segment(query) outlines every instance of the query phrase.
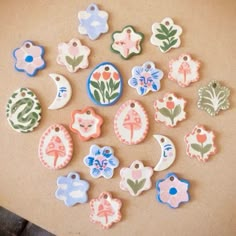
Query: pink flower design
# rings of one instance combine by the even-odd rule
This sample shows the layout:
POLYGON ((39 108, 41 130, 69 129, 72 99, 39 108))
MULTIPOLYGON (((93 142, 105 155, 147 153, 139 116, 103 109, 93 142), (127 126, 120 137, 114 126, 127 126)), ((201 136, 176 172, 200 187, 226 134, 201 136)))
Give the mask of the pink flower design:
POLYGON ((188 191, 189 185, 190 185, 188 181, 186 180, 179 180, 177 176, 173 173, 169 173, 164 179, 159 180, 156 184, 156 188, 158 192, 157 196, 157 200, 162 203, 167 204, 170 208, 175 208, 179 207, 180 203, 187 202, 189 201, 190 197, 188 191))
POLYGON ((45 68, 46 64, 43 58, 44 52, 44 48, 41 46, 34 45, 31 41, 25 41, 21 47, 17 48, 13 51, 13 55, 15 59, 15 67, 17 71, 24 72, 29 76, 33 76, 36 75, 37 71, 41 69, 45 68))
POLYGON ((136 180, 140 179, 142 176, 142 172, 139 168, 139 170, 133 170, 131 174, 132 174, 133 179, 136 180))

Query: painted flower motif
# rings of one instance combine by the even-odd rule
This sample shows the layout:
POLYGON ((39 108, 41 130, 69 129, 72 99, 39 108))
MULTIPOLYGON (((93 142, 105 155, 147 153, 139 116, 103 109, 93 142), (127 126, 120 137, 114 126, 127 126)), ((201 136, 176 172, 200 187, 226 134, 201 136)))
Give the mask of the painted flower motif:
POLYGON ((152 184, 151 181, 151 177, 153 174, 153 169, 150 167, 144 167, 143 163, 137 160, 133 162, 129 168, 122 168, 120 172, 121 177, 122 179, 120 183, 120 188, 125 191, 128 191, 132 196, 136 196, 140 195, 143 191, 150 189, 152 184))
POLYGON ((210 155, 212 155, 216 153, 216 148, 214 142, 215 134, 211 131, 207 131, 203 126, 197 125, 196 125, 192 131, 188 134, 185 137, 185 141, 187 145, 186 151, 188 156, 192 158, 196 158, 201 161, 207 161, 210 155))
POLYGON ((58 177, 57 181, 57 185, 58 187, 55 194, 56 198, 60 200, 63 200, 66 206, 72 206, 78 203, 86 203, 88 200, 87 192, 89 188, 89 184, 87 181, 83 180, 80 179, 80 175, 78 173, 74 172, 70 172, 66 177, 62 176, 58 177))
POLYGON ((25 41, 21 47, 17 48, 13 51, 13 55, 15 59, 15 68, 17 71, 24 72, 29 76, 31 77, 36 75, 37 71, 45 68, 46 64, 43 58, 44 53, 44 49, 42 46, 34 45, 33 42, 29 41, 25 41))
POLYGON ((128 83, 131 87, 136 88, 137 91, 139 95, 146 95, 149 91, 153 91, 154 92, 159 90, 160 88, 160 81, 163 77, 163 71, 160 70, 156 68, 153 62, 146 62, 141 66, 137 66, 132 69, 132 76, 129 80, 128 83))
POLYGON ((88 57, 90 53, 90 49, 87 47, 81 44, 80 40, 73 38, 75 39, 71 39, 68 43, 60 43, 58 46, 58 51, 59 53, 57 58, 57 62, 58 64, 66 66, 69 72, 75 72, 79 70, 80 68, 83 69, 87 68, 89 64, 88 59, 88 57))
POLYGON ((156 182, 157 195, 157 199, 160 203, 167 204, 169 207, 174 208, 178 208, 181 203, 189 202, 190 198, 188 191, 190 185, 188 181, 186 180, 181 179, 181 180, 173 173, 168 173, 164 179, 161 179, 156 182))
POLYGON ((130 26, 126 26, 121 30, 123 31, 115 31, 112 35, 112 43, 111 48, 115 53, 119 53, 123 59, 128 59, 133 56, 136 55, 140 54, 142 50, 141 46, 144 36, 142 33, 138 32, 137 33, 133 27, 129 25, 130 26))
POLYGON ((118 223, 121 219, 121 214, 120 209, 122 205, 122 202, 118 199, 114 198, 113 199, 111 194, 107 192, 104 192, 100 194, 98 198, 92 199, 90 202, 90 206, 91 210, 90 217, 91 222, 99 224, 105 229, 108 229, 114 223, 118 223))
POLYGON ((92 145, 90 148, 90 154, 85 157, 84 160, 84 164, 90 168, 90 173, 93 178, 98 178, 102 176, 107 179, 108 179, 112 178, 114 170, 119 164, 119 160, 114 156, 114 152, 112 148, 108 146, 105 146, 101 148, 100 147, 96 145, 92 145))
POLYGON ((88 35, 88 36, 91 40, 95 40, 103 33, 104 33, 108 32, 109 28, 107 23, 108 19, 108 13, 105 11, 100 11, 97 5, 93 3, 94 4, 90 4, 87 8, 86 11, 80 11, 78 14, 78 18, 80 23, 78 29, 79 33, 83 35, 88 35))
POLYGON ((190 55, 186 54, 183 54, 179 56, 178 59, 174 59, 169 62, 169 66, 170 72, 169 70, 168 77, 169 79, 177 82, 179 86, 184 87, 186 87, 190 85, 190 83, 195 82, 199 80, 199 72, 200 64, 197 60, 193 60, 190 55))
POLYGON ((154 104, 154 109, 156 109, 155 118, 156 121, 165 123, 165 125, 169 127, 173 127, 177 125, 177 122, 184 120, 186 117, 186 112, 184 111, 186 103, 186 102, 183 98, 179 98, 177 97, 172 93, 168 93, 161 99, 156 100, 154 104))

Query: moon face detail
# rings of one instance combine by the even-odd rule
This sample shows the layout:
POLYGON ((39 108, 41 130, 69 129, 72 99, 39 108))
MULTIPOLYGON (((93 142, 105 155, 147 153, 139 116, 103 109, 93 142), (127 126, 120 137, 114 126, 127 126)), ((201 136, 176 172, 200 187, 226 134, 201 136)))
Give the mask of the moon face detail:
POLYGON ((62 108, 63 107, 68 103, 71 97, 72 93, 71 85, 70 84, 68 80, 63 76, 59 74, 51 73, 53 74, 49 74, 49 75, 54 81, 57 87, 57 91, 56 96, 52 104, 47 108, 53 110, 62 108))
POLYGON ((153 137, 157 140, 161 147, 161 157, 159 161, 156 166, 155 165, 154 171, 161 171, 166 169, 170 167, 174 161, 176 156, 176 151, 175 147, 173 143, 170 139, 165 136, 161 135, 153 135, 153 137))

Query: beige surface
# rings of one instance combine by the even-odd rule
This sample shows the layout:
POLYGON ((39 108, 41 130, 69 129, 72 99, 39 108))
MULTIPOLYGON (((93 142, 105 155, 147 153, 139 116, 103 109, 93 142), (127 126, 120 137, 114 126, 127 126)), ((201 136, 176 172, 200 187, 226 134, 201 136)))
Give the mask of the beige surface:
POLYGON ((18 214, 56 234, 64 236, 87 235, 218 235, 236 235, 236 202, 235 173, 236 166, 235 149, 235 99, 236 49, 235 45, 236 13, 236 4, 234 0, 202 1, 128 1, 97 1, 100 7, 109 12, 109 32, 95 41, 90 41, 87 36, 80 36, 77 30, 78 23, 77 12, 86 8, 91 1, 63 0, 48 0, 28 1, 1 0, 0 7, 0 75, 1 85, 0 142, 1 146, 0 167, 0 204, 18 214), (105 123, 103 127, 102 137, 88 142, 81 142, 76 135, 72 134, 75 149, 73 159, 67 167, 59 171, 51 171, 43 167, 38 159, 37 152, 39 139, 42 133, 53 123, 69 124, 71 111, 82 108, 87 105, 94 106, 85 92, 86 79, 92 68, 102 61, 110 61, 118 67, 124 79, 124 94, 114 106, 104 108, 96 106, 97 113, 104 114, 105 123), (170 171, 176 172, 181 177, 188 179, 191 184, 191 202, 175 210, 156 202, 155 197, 155 187, 136 198, 119 189, 119 167, 128 166, 135 159, 143 160, 146 165, 155 166, 160 156, 160 148, 152 136, 157 133, 168 135, 177 146, 177 158, 173 166, 168 170, 154 174, 152 181, 154 186, 156 180, 163 177, 170 171), (65 175, 71 170, 80 171, 81 177, 90 181, 89 199, 96 197, 103 191, 110 191, 123 202, 122 212, 123 220, 107 231, 89 222, 89 204, 78 205, 71 208, 66 207, 61 201, 55 199, 56 179, 59 175, 65 175), (35 131, 27 134, 20 134, 12 130, 5 117, 5 105, 10 95, 18 88, 24 86, 33 89, 41 101, 43 111, 42 122, 35 131), (129 98, 141 100, 147 111, 150 119, 150 130, 147 137, 143 143, 135 146, 128 146, 120 143, 115 136, 113 130, 113 117, 119 106, 129 98), (111 181, 101 178, 97 180, 92 179, 82 161, 84 156, 88 153, 90 145, 95 143, 101 145, 111 145, 120 161, 120 165, 111 181), (183 137, 197 124, 202 124, 215 131, 218 153, 207 163, 200 163, 187 157, 183 137), (28 38, 44 46, 46 50, 45 58, 48 66, 32 79, 13 69, 12 51, 28 38), (213 79, 219 80, 231 89, 231 108, 216 117, 210 117, 207 113, 198 110, 196 106, 198 89, 213 79), (182 122, 175 128, 167 128, 162 124, 158 124, 153 120, 154 110, 152 104, 155 99, 162 96, 168 90, 187 99, 188 119, 182 122), (149 94, 142 98, 126 84, 133 66, 142 64, 148 60, 153 60, 157 66, 165 71, 165 78, 162 82, 161 92, 149 94), (89 68, 71 75, 64 67, 57 65, 56 60, 58 43, 68 41, 75 36, 92 49, 89 68), (166 78, 169 60, 185 52, 190 53, 201 61, 201 80, 185 90, 166 78), (145 35, 142 54, 125 61, 110 51, 111 33, 115 30, 119 30, 129 23, 145 35), (176 23, 183 27, 182 44, 180 48, 163 54, 149 42, 152 24, 167 16, 172 17, 176 23), (50 72, 61 73, 69 79, 73 87, 73 100, 63 109, 54 111, 46 109, 54 99, 56 89, 55 85, 48 75, 50 72))

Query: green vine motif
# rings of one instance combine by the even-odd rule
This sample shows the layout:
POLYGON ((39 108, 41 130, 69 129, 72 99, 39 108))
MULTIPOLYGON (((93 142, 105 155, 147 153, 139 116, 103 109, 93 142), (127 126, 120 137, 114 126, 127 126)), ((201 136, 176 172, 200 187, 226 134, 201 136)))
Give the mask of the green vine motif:
POLYGON ((134 193, 135 194, 137 194, 138 191, 143 188, 146 181, 146 179, 143 179, 139 181, 138 180, 132 181, 131 179, 127 179, 127 182, 129 186, 130 186, 134 193))
POLYGON ((75 69, 82 61, 84 56, 83 55, 81 56, 76 57, 70 58, 72 57, 66 56, 65 58, 68 64, 72 66, 72 69, 75 70, 75 69))
POLYGON ((159 110, 160 113, 164 116, 170 118, 172 125, 174 124, 174 120, 181 112, 181 107, 182 106, 178 105, 173 109, 169 109, 164 107, 160 109, 159 110))
POLYGON ((104 105, 107 101, 109 103, 118 97, 120 93, 119 94, 120 81, 116 82, 111 78, 107 81, 95 81, 91 80, 90 82, 93 87, 94 87, 94 91, 93 95, 95 99, 99 102, 102 102, 104 105))
POLYGON ((172 28, 174 27, 172 26, 168 29, 164 24, 160 24, 160 28, 157 29, 157 30, 159 33, 155 35, 155 37, 162 41, 163 41, 163 45, 160 46, 161 49, 165 52, 169 50, 172 47, 178 42, 178 38, 175 37, 177 33, 177 30, 172 28))

